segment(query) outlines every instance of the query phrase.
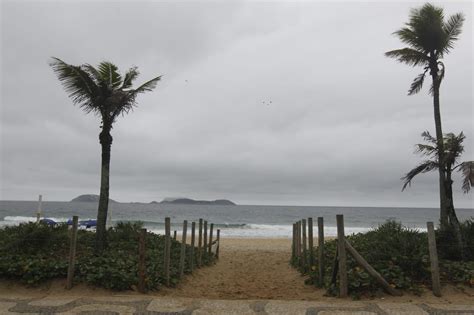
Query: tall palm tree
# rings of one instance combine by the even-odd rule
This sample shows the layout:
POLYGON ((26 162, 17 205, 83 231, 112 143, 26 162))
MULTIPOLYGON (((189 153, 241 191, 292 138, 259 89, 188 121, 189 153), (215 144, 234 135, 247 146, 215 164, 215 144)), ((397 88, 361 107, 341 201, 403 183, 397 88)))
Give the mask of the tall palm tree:
MULTIPOLYGON (((443 136, 440 111, 440 102, 439 95, 440 85, 444 77, 445 70, 445 66, 441 60, 452 49, 460 34, 464 18, 463 13, 458 13, 451 16, 445 21, 444 16, 443 9, 428 3, 419 8, 410 10, 409 22, 405 26, 394 33, 407 47, 400 49, 389 51, 384 54, 388 57, 395 58, 400 62, 413 66, 422 66, 424 71, 415 78, 410 87, 407 95, 412 95, 418 93, 422 89, 425 77, 429 73, 432 80, 432 84, 429 91, 433 98, 434 113, 437 147, 440 148, 439 160, 444 161, 443 136)), ((446 171, 443 167, 439 167, 440 213, 440 221, 442 227, 449 227, 448 210, 449 202, 446 189, 447 181, 446 171)))
POLYGON ((109 62, 101 62, 96 69, 89 64, 76 66, 68 64, 60 59, 53 57, 50 65, 74 104, 78 105, 87 113, 93 113, 101 117, 101 130, 99 137, 102 151, 101 172, 101 183, 97 219, 96 242, 96 252, 99 253, 104 249, 106 240, 106 226, 109 198, 109 188, 110 158, 112 141, 111 130, 118 116, 128 114, 136 105, 136 98, 138 94, 151 91, 155 88, 161 76, 156 77, 144 83, 136 88, 132 88, 133 81, 138 77, 139 73, 136 67, 130 68, 123 77, 118 71, 118 67, 109 62))
POLYGON ((452 133, 446 134, 443 139, 443 146, 444 166, 440 159, 441 151, 438 146, 437 139, 431 136, 429 132, 425 131, 421 135, 428 144, 416 144, 416 152, 429 157, 429 158, 408 172, 402 179, 404 182, 402 191, 408 186, 417 175, 442 168, 446 170, 446 202, 448 203, 449 215, 449 220, 459 244, 461 256, 463 256, 463 242, 460 224, 455 211, 453 198, 452 183, 452 172, 457 169, 462 172, 463 180, 462 188, 465 193, 469 192, 470 186, 474 185, 474 162, 470 161, 459 163, 458 160, 464 151, 462 143, 465 137, 462 131, 458 136, 452 133))

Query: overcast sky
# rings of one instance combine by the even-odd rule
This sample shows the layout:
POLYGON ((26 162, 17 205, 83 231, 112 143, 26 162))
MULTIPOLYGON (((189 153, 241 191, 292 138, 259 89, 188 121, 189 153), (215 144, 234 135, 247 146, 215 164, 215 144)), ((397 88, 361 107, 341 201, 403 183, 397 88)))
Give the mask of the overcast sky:
MULTIPOLYGON (((424 129, 434 133, 432 100, 425 89, 416 96, 406 96, 411 80, 421 71, 384 57, 384 51, 404 47, 392 33, 407 21, 410 8, 420 6, 423 2, 232 2, 44 1, 1 1, 1 200, 35 200, 40 193, 47 200, 69 200, 80 194, 99 193, 100 171, 99 118, 75 107, 48 65, 52 55, 72 64, 97 63, 107 60, 117 64, 122 71, 136 65, 141 73, 137 84, 160 74, 164 77, 155 91, 139 97, 136 111, 118 119, 113 130, 110 197, 119 201, 148 201, 177 196, 205 199, 227 198, 241 204, 373 206, 439 206, 437 173, 419 176, 408 190, 402 193, 400 177, 423 159, 414 153, 414 144, 420 142, 424 129)), ((435 2, 443 8, 447 15, 462 11, 466 16, 463 32, 453 51, 445 58, 446 76, 441 88, 443 131, 466 134, 464 160, 474 160, 473 103, 473 61, 472 2, 435 2)), ((457 207, 473 207, 474 193, 462 194, 457 174, 454 186, 457 207)))

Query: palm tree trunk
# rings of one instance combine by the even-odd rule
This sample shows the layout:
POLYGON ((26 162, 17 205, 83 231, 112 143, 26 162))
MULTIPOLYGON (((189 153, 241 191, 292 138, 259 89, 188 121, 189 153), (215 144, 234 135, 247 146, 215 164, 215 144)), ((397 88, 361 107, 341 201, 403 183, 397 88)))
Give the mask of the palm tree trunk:
POLYGON ((430 63, 430 73, 432 77, 433 85, 433 101, 435 124, 436 136, 437 142, 439 163, 440 167, 438 167, 439 173, 439 181, 440 203, 440 220, 441 228, 447 228, 449 224, 448 223, 447 199, 446 188, 445 186, 446 182, 446 173, 444 165, 444 146, 442 129, 441 120, 440 108, 439 93, 440 81, 439 83, 437 60, 433 59, 430 63))
POLYGON ((447 205, 449 225, 452 227, 459 249, 459 253, 462 260, 464 260, 464 243, 460 223, 458 219, 455 211, 453 199, 452 184, 453 182, 451 178, 451 170, 447 168, 446 175, 446 183, 447 201, 447 205))
POLYGON ((110 158, 112 141, 112 137, 110 133, 111 127, 103 123, 103 129, 99 136, 102 151, 101 172, 101 179, 100 194, 97 217, 96 240, 96 253, 100 254, 105 247, 106 241, 106 224, 109 199, 109 186, 110 164, 110 158))

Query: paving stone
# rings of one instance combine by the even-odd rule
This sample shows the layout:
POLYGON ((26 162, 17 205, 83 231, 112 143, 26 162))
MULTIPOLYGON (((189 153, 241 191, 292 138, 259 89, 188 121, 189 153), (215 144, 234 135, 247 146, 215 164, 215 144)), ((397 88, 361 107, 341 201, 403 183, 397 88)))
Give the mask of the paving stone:
POLYGON ((324 310, 319 312, 318 315, 378 315, 377 313, 366 311, 353 311, 341 310, 337 310, 337 308, 336 306, 334 310, 324 310))
POLYGON ((0 314, 8 314, 8 309, 16 305, 16 303, 12 302, 0 302, 0 314))
POLYGON ((416 305, 396 303, 377 303, 378 306, 389 315, 428 315, 429 313, 424 310, 416 305))
POLYGON ((38 300, 31 301, 29 304, 33 306, 46 306, 50 307, 61 306, 72 302, 78 298, 80 297, 64 298, 50 298, 46 297, 38 300))
POLYGON ((265 307, 265 311, 269 314, 287 314, 291 310, 291 315, 306 315, 309 308, 310 309, 310 313, 315 311, 312 309, 318 309, 322 304, 312 302, 300 301, 270 301, 265 307))
POLYGON ((474 304, 465 305, 459 304, 453 305, 455 304, 424 304, 431 308, 448 311, 468 311, 474 313, 474 304))
POLYGON ((102 297, 92 297, 91 299, 95 301, 102 302, 127 303, 128 302, 136 302, 149 301, 153 298, 151 297, 147 298, 142 296, 106 296, 102 297))
POLYGON ((428 312, 425 311, 421 308, 415 305, 410 304, 390 303, 377 303, 378 306, 389 315, 428 315, 428 312))
POLYGON ((116 314, 125 315, 133 315, 135 311, 135 308, 127 306, 108 304, 88 304, 86 305, 82 305, 74 308, 65 312, 59 313, 57 314, 74 315, 83 315, 87 314, 108 315, 116 314))
POLYGON ((189 305, 192 304, 192 301, 187 301, 179 299, 155 299, 150 302, 150 303, 147 308, 147 311, 164 312, 181 312, 189 308, 189 305))
POLYGON ((267 314, 265 307, 268 302, 269 301, 254 301, 249 304, 249 307, 257 314, 262 315, 267 314))
POLYGON ((202 300, 199 304, 199 308, 195 309, 192 314, 195 315, 242 315, 255 315, 255 312, 251 309, 249 304, 253 301, 236 301, 202 300))

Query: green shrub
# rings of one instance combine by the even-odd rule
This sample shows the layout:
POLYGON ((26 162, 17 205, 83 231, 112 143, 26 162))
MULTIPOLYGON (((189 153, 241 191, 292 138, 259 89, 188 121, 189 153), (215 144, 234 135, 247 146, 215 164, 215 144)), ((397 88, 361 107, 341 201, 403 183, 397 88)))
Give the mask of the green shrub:
MULTIPOLYGON (((438 254, 441 259, 454 260, 462 260, 462 258, 457 240, 455 236, 454 231, 451 227, 447 229, 442 229, 436 230, 437 248, 438 246, 438 254)), ((474 260, 474 219, 470 219, 465 221, 461 223, 461 232, 464 244, 463 251, 465 261, 470 261, 474 260)))
MULTIPOLYGON (((365 233, 352 234, 346 238, 350 243, 368 263, 384 277, 392 287, 402 290, 406 290, 418 294, 422 291, 422 288, 431 284, 431 278, 427 234, 422 232, 404 227, 400 223, 393 221, 388 221, 377 228, 365 233)), ((358 264, 347 252, 347 262, 349 293, 356 298, 365 295, 372 296, 381 290, 381 286, 363 269, 358 264)), ((336 239, 325 242, 325 278, 320 280, 318 275, 319 262, 317 258, 317 248, 314 249, 315 265, 306 270, 298 269, 309 276, 307 283, 318 284, 322 281, 329 295, 336 295, 338 291, 338 281, 331 283, 337 245, 336 239)), ((441 259, 440 264, 442 280, 454 283, 461 283, 470 285, 474 284, 474 262, 455 262, 441 259)), ((465 230, 465 233, 472 233, 472 220, 466 224, 470 228, 465 230)), ((300 266, 296 258, 290 263, 295 266, 300 266)), ((439 245, 442 241, 438 240, 439 245)))
MULTIPOLYGON (((17 279, 26 284, 35 285, 50 279, 66 277, 67 273, 70 233, 66 225, 50 226, 33 223, 29 223, 0 229, 0 278, 17 279)), ((93 252, 95 233, 82 230, 78 230, 77 243, 75 276, 77 281, 114 290, 127 290, 138 284, 138 239, 139 231, 144 225, 140 222, 119 223, 107 231, 107 238, 108 246, 100 256, 95 256, 93 252)), ((149 290, 157 290, 164 282, 164 272, 163 268, 164 254, 164 236, 147 233, 146 238, 146 266, 147 272, 146 285, 149 290)), ((179 260, 182 243, 172 240, 171 247, 170 282, 173 286, 179 282, 179 260)), ((205 254, 203 256, 203 264, 208 265, 214 263, 215 257, 205 254)), ((190 272, 189 261, 185 267, 185 273, 190 272)), ((195 251, 194 264, 197 264, 197 251, 195 251)), ((186 252, 190 252, 190 246, 186 245, 186 252)))

